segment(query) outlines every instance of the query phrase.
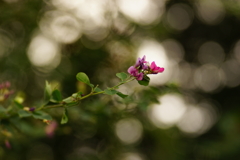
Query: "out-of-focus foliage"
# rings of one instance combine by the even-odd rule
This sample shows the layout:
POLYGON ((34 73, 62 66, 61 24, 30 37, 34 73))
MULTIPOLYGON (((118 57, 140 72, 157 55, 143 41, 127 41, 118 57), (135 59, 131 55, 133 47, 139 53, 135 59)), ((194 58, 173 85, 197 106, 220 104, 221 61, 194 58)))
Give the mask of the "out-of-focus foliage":
MULTIPOLYGON (((0 83, 9 81, 12 85, 11 89, 0 91, 0 159, 7 160, 99 160, 219 160, 238 160, 240 156, 239 150, 240 144, 239 132, 240 116, 240 35, 240 10, 240 0, 234 0, 64 0, 1 0, 0 5, 0 83), (75 75, 80 72, 85 72, 93 84, 99 84, 99 88, 103 89, 117 84, 119 80, 115 75, 119 72, 124 72, 133 64, 137 57, 146 55, 148 59, 165 68, 163 73, 151 76, 150 87, 141 86, 135 81, 118 88, 121 93, 131 95, 123 99, 116 95, 97 95, 84 100, 76 106, 69 108, 67 112, 60 108, 47 110, 54 117, 49 125, 29 117, 28 112, 20 113, 23 118, 14 117, 7 120, 3 115, 9 107, 37 107, 44 102, 44 89, 46 80, 56 89, 61 91, 63 99, 70 96, 74 93, 80 92, 84 95, 91 91, 91 87, 76 80, 75 75), (6 100, 1 97, 15 90, 6 100), (67 120, 62 118, 63 113, 69 115, 67 120), (15 96, 15 103, 10 103, 15 96)), ((59 98, 58 93, 54 93, 56 100, 59 98)))

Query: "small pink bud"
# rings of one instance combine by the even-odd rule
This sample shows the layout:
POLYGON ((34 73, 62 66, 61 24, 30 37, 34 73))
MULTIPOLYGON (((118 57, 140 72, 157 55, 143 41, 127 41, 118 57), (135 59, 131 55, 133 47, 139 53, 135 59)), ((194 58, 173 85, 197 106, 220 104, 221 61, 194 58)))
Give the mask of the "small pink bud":
POLYGON ((5 143, 6 148, 11 149, 11 144, 10 143, 6 138, 5 143))
POLYGON ((46 125, 45 131, 46 135, 50 138, 52 138, 54 135, 54 133, 58 125, 56 121, 52 121, 47 127, 46 125))

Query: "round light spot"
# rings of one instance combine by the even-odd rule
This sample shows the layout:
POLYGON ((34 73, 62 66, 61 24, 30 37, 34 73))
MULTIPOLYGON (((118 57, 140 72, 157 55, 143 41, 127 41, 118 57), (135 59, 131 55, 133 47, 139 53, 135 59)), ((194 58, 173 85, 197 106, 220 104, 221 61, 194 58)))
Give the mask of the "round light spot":
POLYGON ((61 56, 59 53, 59 47, 57 43, 53 40, 41 34, 37 34, 32 40, 29 46, 27 53, 29 59, 32 64, 37 67, 42 67, 50 69, 52 69, 56 68, 59 64, 61 60, 61 56))
POLYGON ((219 0, 201 0, 196 3, 197 12, 199 17, 203 22, 207 24, 214 25, 220 23, 223 19, 225 15, 225 10, 223 5, 221 1, 219 0))
POLYGON ((166 54, 168 57, 168 58, 177 62, 179 62, 183 60, 184 52, 183 46, 177 41, 173 39, 167 39, 163 41, 162 44, 166 52, 166 54))
POLYGON ((216 122, 217 117, 216 112, 212 106, 210 104, 206 103, 202 103, 197 106, 189 106, 186 112, 181 120, 177 125, 182 132, 191 136, 196 136, 200 135, 204 133, 209 129, 210 129, 212 125, 216 122))
POLYGON ((193 13, 192 9, 188 6, 184 4, 176 4, 172 6, 171 6, 167 12, 167 21, 171 28, 178 30, 184 30, 188 28, 191 25, 193 17, 193 13))
POLYGON ((123 119, 117 122, 116 125, 116 129, 115 131, 117 136, 123 143, 130 144, 137 142, 142 136, 143 129, 142 125, 137 119, 129 118, 127 119, 123 119))
POLYGON ((141 157, 138 153, 134 153, 128 152, 130 153, 125 153, 119 156, 121 157, 116 159, 118 160, 143 160, 142 155, 141 157))
POLYGON ((213 65, 207 64, 202 66, 201 66, 197 69, 196 70, 194 74, 194 83, 201 89, 206 92, 212 92, 219 88, 223 83, 224 81, 224 72, 219 68, 213 65))
POLYGON ((210 41, 205 43, 199 48, 198 55, 199 62, 201 62, 203 64, 208 63, 219 64, 223 62, 225 57, 225 54, 223 49, 218 43, 210 41))
POLYGON ((160 103, 161 104, 155 104, 150 107, 149 110, 148 114, 150 119, 157 127, 164 128, 168 128, 172 126, 180 120, 184 113, 186 109, 186 106, 184 101, 181 96, 173 94, 168 94, 166 95, 165 95, 159 99, 160 103))
POLYGON ((117 0, 117 4, 121 12, 136 22, 141 24, 148 25, 152 23, 158 19, 164 12, 164 6, 165 0, 160 3, 157 3, 151 0, 117 0), (136 6, 137 3, 137 8, 136 6))

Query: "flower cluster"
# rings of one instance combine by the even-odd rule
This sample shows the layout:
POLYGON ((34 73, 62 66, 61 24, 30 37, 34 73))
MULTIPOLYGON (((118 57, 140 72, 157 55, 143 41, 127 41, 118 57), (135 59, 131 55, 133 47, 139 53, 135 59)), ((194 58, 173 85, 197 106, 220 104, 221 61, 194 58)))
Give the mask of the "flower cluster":
POLYGON ((13 95, 13 91, 8 89, 11 87, 10 81, 9 83, 8 81, 4 83, 0 83, 0 102, 6 100, 12 93, 13 95))
POLYGON ((158 67, 155 63, 154 61, 153 61, 150 66, 149 64, 146 60, 145 61, 146 57, 144 54, 143 58, 138 58, 135 65, 130 67, 129 66, 128 73, 135 77, 139 81, 143 80, 144 75, 149 74, 156 74, 160 73, 164 71, 164 68, 158 67))

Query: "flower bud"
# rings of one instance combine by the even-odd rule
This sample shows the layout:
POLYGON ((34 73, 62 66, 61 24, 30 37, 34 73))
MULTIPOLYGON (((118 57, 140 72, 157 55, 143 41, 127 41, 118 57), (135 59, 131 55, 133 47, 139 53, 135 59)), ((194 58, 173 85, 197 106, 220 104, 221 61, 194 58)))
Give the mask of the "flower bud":
POLYGON ((23 110, 28 111, 31 109, 28 107, 24 107, 23 110))
POLYGON ((10 143, 6 138, 5 143, 6 148, 11 149, 11 144, 10 143))
POLYGON ((50 124, 50 120, 44 119, 43 122, 49 125, 50 124))

